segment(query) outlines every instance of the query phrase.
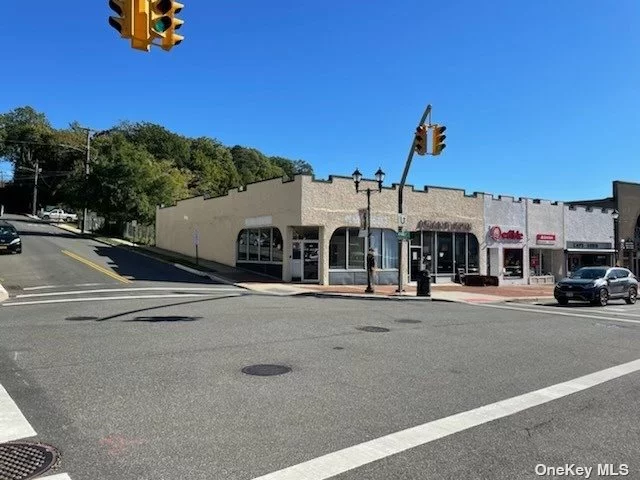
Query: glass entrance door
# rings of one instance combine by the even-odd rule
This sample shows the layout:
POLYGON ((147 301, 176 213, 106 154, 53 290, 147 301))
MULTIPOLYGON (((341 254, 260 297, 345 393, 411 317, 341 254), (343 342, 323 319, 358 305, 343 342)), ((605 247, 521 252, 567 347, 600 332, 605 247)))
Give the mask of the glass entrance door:
POLYGON ((316 241, 303 241, 303 264, 302 281, 319 281, 319 243, 316 241))
POLYGON ((412 246, 409 251, 410 280, 413 282, 417 281, 419 273, 421 269, 421 247, 416 247, 412 246))

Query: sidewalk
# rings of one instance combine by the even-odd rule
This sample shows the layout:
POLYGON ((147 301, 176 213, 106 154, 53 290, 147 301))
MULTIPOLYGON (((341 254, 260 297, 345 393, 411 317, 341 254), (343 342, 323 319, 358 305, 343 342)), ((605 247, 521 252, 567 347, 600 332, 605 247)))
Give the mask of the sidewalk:
MULTIPOLYGON (((178 268, 225 283, 253 291, 267 294, 288 296, 297 295, 306 295, 322 297, 331 297, 396 300, 437 301, 468 303, 485 303, 522 302, 531 303, 553 301, 553 285, 521 285, 472 287, 456 284, 431 284, 431 297, 417 297, 415 285, 406 285, 403 294, 396 293, 397 285, 375 285, 375 293, 369 294, 364 292, 366 285, 326 285, 285 283, 279 279, 208 260, 196 259, 191 256, 165 250, 153 246, 139 245, 121 239, 102 237, 89 234, 94 240, 113 246, 121 247, 152 258, 172 264, 178 268)), ((51 223, 53 225, 70 232, 81 234, 79 229, 63 223, 51 223)))

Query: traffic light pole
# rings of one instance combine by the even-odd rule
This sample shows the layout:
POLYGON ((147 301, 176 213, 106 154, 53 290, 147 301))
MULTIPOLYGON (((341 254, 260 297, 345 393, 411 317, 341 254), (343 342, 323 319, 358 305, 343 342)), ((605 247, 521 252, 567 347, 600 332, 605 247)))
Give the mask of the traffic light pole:
MULTIPOLYGON (((414 137, 408 156, 398 191, 398 208, 399 220, 403 214, 403 191, 415 150, 416 137, 414 137)), ((401 293, 405 291, 403 285, 403 277, 402 270, 404 254, 403 253, 402 248, 404 240, 402 239, 400 234, 403 232, 403 225, 398 225, 398 252, 399 256, 398 261, 398 286, 397 293, 401 293)), ((431 107, 430 103, 426 108, 417 126, 423 125, 428 116, 430 116, 432 107, 431 107)))

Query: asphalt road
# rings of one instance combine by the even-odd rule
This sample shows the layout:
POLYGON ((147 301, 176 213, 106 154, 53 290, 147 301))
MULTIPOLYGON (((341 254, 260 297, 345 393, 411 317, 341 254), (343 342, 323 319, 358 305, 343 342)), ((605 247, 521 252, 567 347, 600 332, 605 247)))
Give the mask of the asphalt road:
POLYGON ((68 232, 48 223, 22 216, 8 215, 4 217, 18 229, 23 243, 23 253, 19 255, 0 254, 0 283, 9 293, 13 302, 51 301, 69 296, 84 297, 143 296, 177 294, 176 291, 197 293, 196 289, 228 291, 233 289, 204 277, 198 276, 157 260, 120 248, 111 246, 68 232))
MULTIPOLYGON (((609 478, 597 475, 597 464, 629 465, 627 478, 640 478, 638 409, 640 405, 640 307, 614 304, 605 308, 510 305, 468 305, 436 302, 380 301, 234 294, 226 290, 215 296, 72 302, 74 295, 62 295, 60 303, 0 306, 0 382, 37 434, 33 439, 59 447, 64 456, 59 470, 73 479, 267 479, 271 480, 336 478, 340 480, 564 478, 535 473, 543 468, 570 465, 595 468, 588 478, 609 478), (253 364, 278 364, 292 368, 288 374, 266 377, 245 375, 240 369, 253 364), (358 329, 365 326, 383 327, 390 331, 373 333, 358 329)), ((85 240, 86 251, 71 238, 45 238, 57 246, 45 251, 53 268, 76 268, 54 257, 56 248, 73 248, 82 256, 95 247, 85 240)), ((146 265, 131 267, 121 260, 118 269, 157 271, 146 265)), ((91 283, 87 272, 81 281, 91 283)))

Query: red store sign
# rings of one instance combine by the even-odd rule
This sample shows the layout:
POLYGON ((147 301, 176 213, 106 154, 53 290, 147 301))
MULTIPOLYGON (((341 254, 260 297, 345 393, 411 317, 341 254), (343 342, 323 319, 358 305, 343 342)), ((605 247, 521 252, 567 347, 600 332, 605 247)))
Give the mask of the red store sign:
POLYGON ((537 234, 536 237, 536 243, 539 244, 554 244, 556 241, 556 235, 554 234, 537 234))
POLYGON ((512 241, 522 240, 524 236, 520 231, 516 230, 503 231, 499 226, 494 226, 489 230, 489 234, 491 238, 495 241, 513 240, 512 241))

